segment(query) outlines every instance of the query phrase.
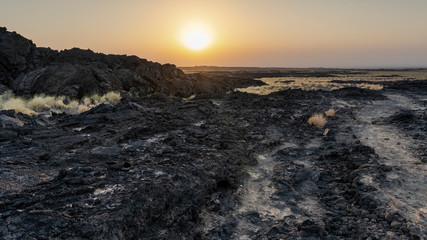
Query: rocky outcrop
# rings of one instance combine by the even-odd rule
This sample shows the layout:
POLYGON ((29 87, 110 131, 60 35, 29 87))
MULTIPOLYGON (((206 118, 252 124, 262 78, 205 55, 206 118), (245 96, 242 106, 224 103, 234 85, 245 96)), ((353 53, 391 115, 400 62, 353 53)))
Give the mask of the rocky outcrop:
POLYGON ((31 41, 14 32, 9 32, 4 28, 0 28, 0 83, 13 90, 16 94, 28 96, 42 93, 54 95, 64 95, 74 98, 78 98, 93 93, 102 94, 109 91, 126 91, 138 95, 145 95, 155 93, 162 93, 173 96, 186 97, 196 94, 209 93, 220 93, 230 90, 231 86, 225 79, 215 80, 197 74, 187 75, 174 65, 152 62, 135 56, 117 55, 108 55, 91 51, 74 48, 69 50, 58 51, 47 48, 39 48, 31 41))
POLYGON ((23 37, 15 32, 8 32, 6 28, 0 27, 0 84, 8 85, 22 73, 26 73, 36 68, 40 63, 40 54, 37 50, 35 44, 31 41, 23 37))

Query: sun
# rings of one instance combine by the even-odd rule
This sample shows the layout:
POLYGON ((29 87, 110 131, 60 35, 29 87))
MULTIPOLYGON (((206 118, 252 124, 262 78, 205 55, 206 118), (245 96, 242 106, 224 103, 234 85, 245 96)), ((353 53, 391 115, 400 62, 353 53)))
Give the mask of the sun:
POLYGON ((211 31, 206 26, 200 25, 191 25, 184 29, 181 35, 181 41, 184 46, 191 50, 196 51, 200 51, 205 49, 209 47, 212 43, 213 38, 212 37, 211 31))

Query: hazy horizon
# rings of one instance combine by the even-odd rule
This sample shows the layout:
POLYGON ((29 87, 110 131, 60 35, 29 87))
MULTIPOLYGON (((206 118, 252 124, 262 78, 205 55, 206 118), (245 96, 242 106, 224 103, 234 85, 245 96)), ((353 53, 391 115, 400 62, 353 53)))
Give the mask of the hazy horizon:
MULTIPOLYGON (((205 65, 189 65, 185 66, 175 65, 179 68, 228 68, 232 69, 234 68, 239 69, 239 68, 243 69, 248 68, 248 69, 252 68, 269 69, 323 69, 327 70, 329 69, 358 70, 427 70, 427 66, 423 66, 417 67, 418 66, 408 67, 398 67, 400 66, 394 67, 314 67, 298 67, 276 66, 227 66, 205 65)), ((172 64, 174 63, 169 63, 172 64)))
POLYGON ((38 46, 61 50, 76 47, 109 54, 122 54, 133 55, 153 61, 164 63, 171 63, 181 67, 200 66, 242 67, 317 68, 427 68, 427 58, 427 1, 420 0, 400 1, 396 0, 354 1, 326 0, 280 1, 241 0, 231 1, 220 0, 213 2, 202 2, 193 0, 175 1, 170 0, 148 1, 131 0, 119 2, 111 0, 75 1, 63 1, 47 0, 31 1, 27 0, 15 1, 0 0, 0 25, 31 40, 38 46), (195 43, 183 44, 183 33, 191 37, 190 29, 196 26, 206 32, 206 45, 199 46, 195 43))

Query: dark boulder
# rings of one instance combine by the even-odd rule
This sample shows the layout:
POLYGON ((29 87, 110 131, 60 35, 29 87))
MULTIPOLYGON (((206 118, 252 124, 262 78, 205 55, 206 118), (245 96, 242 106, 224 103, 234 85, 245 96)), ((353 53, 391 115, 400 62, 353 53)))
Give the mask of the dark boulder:
POLYGON ((106 74, 106 69, 95 68, 88 66, 74 65, 67 63, 62 64, 52 65, 32 71, 26 74, 23 74, 13 81, 11 85, 12 89, 18 94, 30 94, 30 95, 43 93, 50 95, 64 95, 75 98, 79 98, 85 95, 122 89, 122 85, 113 74, 106 74))

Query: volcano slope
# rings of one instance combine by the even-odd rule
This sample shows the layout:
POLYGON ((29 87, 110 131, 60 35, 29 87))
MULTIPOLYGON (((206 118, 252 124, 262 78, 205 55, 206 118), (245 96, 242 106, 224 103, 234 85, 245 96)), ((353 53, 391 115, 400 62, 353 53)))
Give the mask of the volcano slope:
POLYGON ((49 118, 41 116, 31 117, 9 111, 0 111, 0 238, 5 239, 421 239, 426 238, 426 162, 425 158, 426 136, 426 81, 385 83, 386 89, 379 91, 351 88, 332 91, 315 91, 287 90, 264 96, 237 92, 218 96, 201 96, 188 100, 155 95, 139 98, 124 96, 121 102, 115 106, 101 105, 79 115, 56 114, 49 118), (327 119, 328 134, 324 135, 324 129, 311 126, 306 122, 312 114, 324 112, 331 108, 337 110, 336 115, 327 119))

